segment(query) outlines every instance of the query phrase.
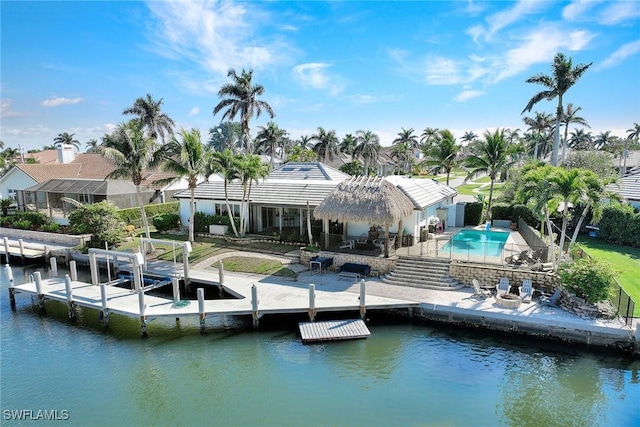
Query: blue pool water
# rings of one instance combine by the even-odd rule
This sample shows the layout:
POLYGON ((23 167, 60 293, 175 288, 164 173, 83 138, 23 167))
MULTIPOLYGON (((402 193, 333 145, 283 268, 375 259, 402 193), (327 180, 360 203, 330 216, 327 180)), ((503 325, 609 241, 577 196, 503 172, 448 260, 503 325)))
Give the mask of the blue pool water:
POLYGON ((449 242, 444 245, 441 251, 450 252, 457 254, 465 254, 479 256, 501 256, 502 251, 509 236, 508 232, 489 231, 469 229, 463 229, 453 236, 449 242))

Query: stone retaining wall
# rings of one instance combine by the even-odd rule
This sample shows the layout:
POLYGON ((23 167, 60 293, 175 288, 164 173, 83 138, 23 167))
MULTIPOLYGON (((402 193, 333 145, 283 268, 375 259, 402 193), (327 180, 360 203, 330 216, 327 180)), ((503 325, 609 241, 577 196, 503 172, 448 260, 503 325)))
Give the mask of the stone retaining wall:
POLYGON ((81 245, 90 239, 91 235, 70 235, 64 234, 43 232, 26 230, 0 227, 0 236, 12 239, 22 239, 68 246, 76 246, 81 245))
POLYGON ((453 261, 450 265, 449 275, 462 283, 471 286, 473 279, 477 279, 481 284, 497 284, 503 276, 509 278, 511 286, 519 286, 524 279, 531 279, 534 287, 548 293, 552 293, 559 285, 559 279, 555 274, 549 273, 532 271, 524 268, 509 268, 453 261))
POLYGON ((327 251, 312 252, 304 250, 300 250, 300 263, 303 265, 310 266, 310 259, 316 256, 327 257, 333 257, 333 264, 330 270, 337 270, 342 265, 346 263, 350 263, 365 264, 370 266, 372 270, 376 270, 381 274, 386 274, 396 266, 397 262, 397 257, 383 258, 385 257, 375 257, 346 253, 339 253, 327 251))

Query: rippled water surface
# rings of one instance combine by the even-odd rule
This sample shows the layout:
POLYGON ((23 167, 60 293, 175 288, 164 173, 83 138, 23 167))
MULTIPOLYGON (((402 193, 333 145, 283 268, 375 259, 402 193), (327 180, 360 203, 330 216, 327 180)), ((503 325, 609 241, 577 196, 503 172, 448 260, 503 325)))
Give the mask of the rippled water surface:
MULTIPOLYGON (((178 327, 173 320, 156 320, 149 323, 149 339, 140 339, 137 321, 112 315, 110 332, 104 332, 93 310, 83 310, 76 326, 69 323, 65 304, 47 303, 47 315, 37 314, 28 295, 17 295, 18 313, 10 313, 6 274, 2 268, 0 301, 1 331, 1 393, 2 425, 47 425, 46 421, 20 422, 8 419, 8 410, 68 410, 69 420, 53 422, 58 425, 104 425, 329 426, 486 426, 503 425, 528 426, 640 426, 640 363, 615 353, 593 351, 530 340, 495 337, 476 331, 401 323, 388 319, 372 318, 370 339, 303 346, 297 336, 295 321, 265 322, 261 330, 253 333, 244 319, 207 319, 208 334, 200 335, 196 320, 183 319, 178 327)), ((13 268, 16 283, 23 283, 25 274, 34 270, 13 268)))

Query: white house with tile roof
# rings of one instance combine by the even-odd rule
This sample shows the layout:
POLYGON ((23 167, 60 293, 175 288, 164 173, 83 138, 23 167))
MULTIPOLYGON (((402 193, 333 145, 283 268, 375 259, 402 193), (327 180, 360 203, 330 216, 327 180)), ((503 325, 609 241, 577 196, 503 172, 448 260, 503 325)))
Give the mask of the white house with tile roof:
POLYGON ((639 170, 621 178, 615 183, 607 185, 606 189, 619 194, 624 198, 624 200, 635 208, 640 209, 640 170, 639 170))

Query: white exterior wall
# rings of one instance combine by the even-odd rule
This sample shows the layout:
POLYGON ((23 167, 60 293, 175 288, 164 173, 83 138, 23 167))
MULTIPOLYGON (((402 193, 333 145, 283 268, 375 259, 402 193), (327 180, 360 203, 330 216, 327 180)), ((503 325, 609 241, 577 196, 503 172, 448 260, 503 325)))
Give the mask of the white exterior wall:
POLYGON ((0 179, 0 197, 5 198, 9 197, 9 190, 23 190, 39 183, 27 175, 19 169, 14 167, 6 174, 0 179))

